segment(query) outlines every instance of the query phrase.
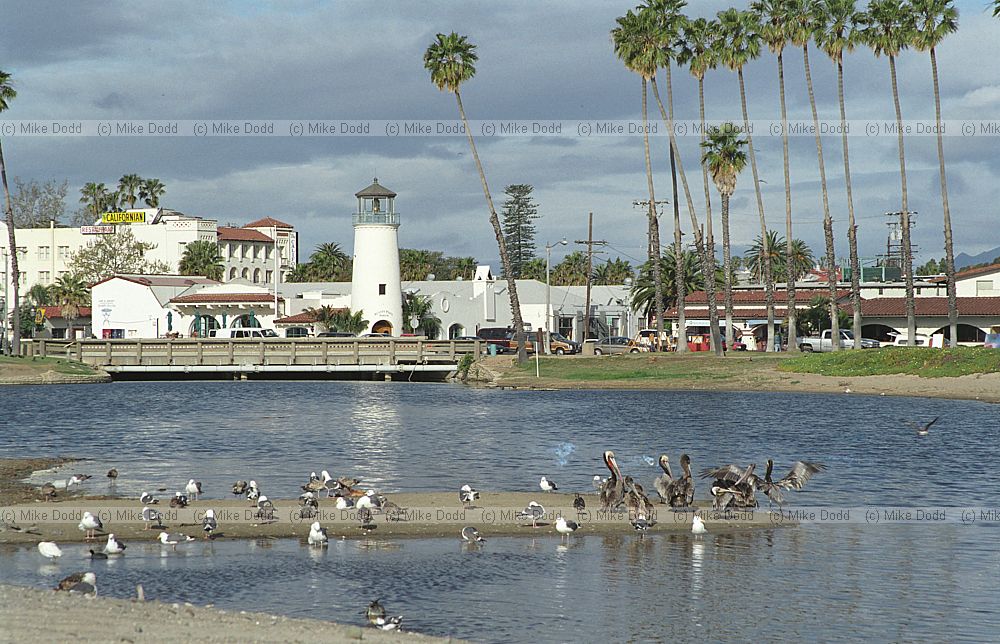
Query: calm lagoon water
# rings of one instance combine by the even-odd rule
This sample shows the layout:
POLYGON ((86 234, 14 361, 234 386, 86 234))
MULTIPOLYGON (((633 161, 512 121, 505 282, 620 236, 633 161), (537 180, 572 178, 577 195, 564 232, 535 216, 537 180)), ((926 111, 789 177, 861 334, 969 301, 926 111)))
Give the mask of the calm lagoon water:
MULTIPOLYGON (((93 474, 89 489, 106 492, 105 470, 119 468, 118 492, 129 496, 153 487, 179 488, 189 477, 202 480, 208 498, 225 498, 233 480, 254 478, 273 496, 290 496, 313 469, 358 476, 386 492, 455 489, 466 481, 481 489, 534 490, 543 473, 567 490, 588 491, 604 449, 614 449, 625 472, 649 483, 659 470, 647 463, 662 452, 690 454, 696 471, 705 466, 775 460, 781 474, 796 459, 822 461, 830 468, 789 498, 790 506, 983 506, 998 499, 998 408, 984 403, 846 395, 756 394, 700 392, 544 392, 479 390, 436 384, 316 382, 198 382, 194 383, 122 383, 106 386, 0 388, 0 457, 69 455, 89 459, 73 468, 93 474), (905 423, 941 415, 930 436, 918 439, 905 423)), ((341 541, 318 553, 293 540, 201 542, 175 552, 136 542, 120 560, 89 563, 84 546, 70 546, 59 564, 45 564, 31 548, 0 549, 0 581, 45 587, 72 571, 94 566, 102 594, 128 597, 141 582, 149 597, 360 623, 366 602, 377 596, 413 630, 485 641, 631 641, 688 639, 981 640, 995 638, 1000 547, 996 523, 971 525, 806 525, 794 528, 693 536, 675 535, 557 538, 495 538, 479 551, 450 540, 341 541)))

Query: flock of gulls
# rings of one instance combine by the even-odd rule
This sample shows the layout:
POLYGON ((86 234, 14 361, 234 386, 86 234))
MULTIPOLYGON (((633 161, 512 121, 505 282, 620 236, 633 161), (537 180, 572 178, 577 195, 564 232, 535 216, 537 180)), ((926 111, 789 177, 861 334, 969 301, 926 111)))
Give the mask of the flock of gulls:
MULTIPOLYGON (((765 494, 770 504, 783 505, 784 491, 801 489, 811 477, 826 469, 822 463, 797 461, 782 478, 773 478, 774 460, 768 459, 763 478, 755 473, 756 465, 752 463, 743 467, 732 464, 700 470, 700 479, 712 479, 709 489, 713 510, 724 511, 758 507, 756 493, 765 494)), ((298 498, 298 515, 303 519, 316 519, 321 498, 331 499, 338 510, 355 509, 364 533, 375 530, 373 515, 382 513, 389 522, 404 517, 406 510, 373 489, 361 489, 359 479, 346 477, 336 478, 325 471, 311 473, 298 498)), ((602 457, 609 476, 594 475, 593 486, 602 511, 626 512, 629 523, 640 536, 656 523, 653 503, 642 485, 631 476, 623 475, 613 451, 607 450, 602 457)), ((708 531, 695 507, 695 481, 689 455, 682 454, 679 460, 680 470, 675 477, 668 455, 663 453, 657 461, 663 473, 652 482, 659 502, 675 511, 692 511, 691 532, 698 537, 708 531)), ((173 549, 195 540, 194 536, 166 531, 157 507, 161 501, 151 492, 143 492, 139 497, 144 530, 158 529, 158 542, 173 549)), ((274 522, 275 506, 255 480, 238 480, 232 486, 232 495, 244 498, 255 510, 254 517, 262 522, 274 522)), ((77 572, 61 580, 55 590, 97 595, 97 582, 94 572, 77 572)), ((382 630, 400 630, 403 616, 389 616, 378 598, 368 605, 365 615, 369 625, 382 630)), ((553 525, 562 540, 581 529, 580 519, 587 513, 586 498, 576 492, 573 502, 578 521, 557 516, 553 525)), ((172 508, 182 508, 202 497, 202 484, 191 479, 167 501, 172 508)), ((87 510, 77 526, 88 543, 104 537, 105 527, 100 518, 87 510)), ((89 550, 92 560, 124 555, 127 545, 110 532, 102 548, 89 550)), ((541 527, 547 512, 541 503, 533 500, 515 516, 533 528, 541 527)), ((48 482, 40 488, 46 500, 87 480, 89 475, 78 474, 56 484, 48 482)), ((329 535, 319 521, 312 521, 306 540, 307 546, 321 548, 329 544, 329 535)), ((203 537, 210 540, 222 535, 214 509, 208 508, 200 524, 203 537)), ((460 540, 475 547, 484 546, 486 539, 477 527, 469 525, 460 530, 460 540)), ((482 497, 478 490, 467 484, 459 488, 459 500, 464 508, 471 508, 482 497)), ((54 541, 41 541, 37 546, 38 552, 47 559, 56 559, 64 554, 54 541)), ((560 490, 556 482, 543 475, 538 484, 542 492, 549 493, 560 490)), ((116 468, 106 474, 113 486, 119 474, 116 468)))

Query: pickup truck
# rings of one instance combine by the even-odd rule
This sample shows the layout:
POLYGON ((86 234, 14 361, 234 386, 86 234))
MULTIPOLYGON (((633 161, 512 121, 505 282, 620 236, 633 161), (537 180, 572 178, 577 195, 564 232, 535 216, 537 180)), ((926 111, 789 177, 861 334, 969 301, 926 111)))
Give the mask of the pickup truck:
MULTIPOLYGON (((804 352, 827 352, 832 351, 831 330, 828 329, 821 332, 820 336, 816 337, 809 337, 801 339, 799 345, 800 350, 804 352)), ((851 331, 845 330, 840 330, 841 339, 840 342, 840 348, 847 349, 854 349, 854 337, 851 331)), ((880 344, 878 341, 864 338, 861 338, 861 349, 879 348, 880 344)))

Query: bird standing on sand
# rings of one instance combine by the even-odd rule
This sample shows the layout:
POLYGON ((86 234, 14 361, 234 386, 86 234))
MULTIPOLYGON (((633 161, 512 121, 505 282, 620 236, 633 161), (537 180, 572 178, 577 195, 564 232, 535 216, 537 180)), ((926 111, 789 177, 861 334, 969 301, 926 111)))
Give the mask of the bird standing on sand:
POLYGON ((707 532, 704 522, 698 515, 694 515, 692 519, 692 528, 691 532, 696 535, 701 535, 707 532))
POLYGON ((115 537, 114 533, 108 534, 108 540, 103 550, 105 554, 123 554, 127 546, 121 541, 115 537))
POLYGON ((584 513, 586 509, 586 503, 584 498, 580 494, 576 494, 573 503, 573 508, 577 511, 578 515, 584 513))
POLYGON ((559 517, 557 518, 555 526, 557 532, 561 534, 564 538, 579 529, 579 524, 573 521, 567 521, 564 517, 559 517))
POLYGON ((532 522, 532 527, 537 529, 537 521, 543 517, 545 511, 544 507, 535 501, 531 501, 525 509, 517 513, 516 517, 520 519, 525 519, 530 518, 532 522))
POLYGON ((539 484, 542 490, 548 492, 558 490, 557 484, 553 481, 549 481, 545 476, 542 476, 539 484))
POLYGON ((251 480, 246 491, 247 499, 252 505, 256 503, 260 496, 260 491, 258 486, 255 480, 251 480))
POLYGON ((335 506, 336 509, 341 510, 349 509, 354 507, 354 500, 344 497, 339 496, 336 497, 335 506))
POLYGON ((37 544, 37 549, 41 555, 49 559, 57 558, 62 556, 62 551, 55 542, 47 541, 42 541, 37 544))
POLYGON ((143 492, 140 496, 140 502, 144 505, 151 505, 158 504, 159 502, 152 493, 148 492, 143 492))
POLYGON ((467 526, 462 529, 461 536, 464 541, 479 544, 484 544, 486 541, 475 527, 471 526, 467 526))
POLYGON ((188 496, 185 495, 178 491, 175 492, 175 496, 171 499, 169 504, 171 508, 185 508, 188 504, 188 496))
POLYGON ((310 546, 325 546, 328 542, 328 535, 326 529, 321 527, 321 525, 318 521, 311 523, 310 530, 307 541, 310 546))
POLYGON ((100 519, 89 512, 84 512, 82 519, 78 525, 78 529, 85 532, 85 539, 90 540, 96 538, 96 530, 103 530, 103 524, 100 519))
POLYGON ((232 493, 237 496, 241 496, 245 494, 248 488, 248 483, 244 480, 239 480, 233 483, 232 489, 232 493))
POLYGON ((162 528, 162 514, 153 508, 147 506, 143 508, 141 515, 145 525, 143 530, 149 530, 152 523, 156 523, 157 527, 162 528))
POLYGON ((185 487, 185 491, 188 496, 193 498, 196 502, 198 500, 199 496, 202 492, 202 487, 201 482, 190 479, 185 487))
POLYGON ((218 527, 217 520, 213 509, 208 509, 202 521, 203 530, 205 534, 205 539, 215 539, 215 534, 214 534, 218 527))
POLYGON ((476 500, 480 498, 480 493, 469 485, 465 484, 460 489, 460 500, 464 506, 471 508, 476 500))

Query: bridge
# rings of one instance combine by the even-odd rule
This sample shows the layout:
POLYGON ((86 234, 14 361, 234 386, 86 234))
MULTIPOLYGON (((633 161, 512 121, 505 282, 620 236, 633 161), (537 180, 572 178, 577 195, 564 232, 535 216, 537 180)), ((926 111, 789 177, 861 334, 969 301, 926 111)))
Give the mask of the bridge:
POLYGON ((484 341, 462 340, 430 340, 413 338, 294 338, 236 339, 144 339, 22 340, 22 354, 28 357, 52 357, 76 360, 108 372, 114 379, 259 378, 418 380, 443 380, 456 372, 463 355, 477 357, 486 349, 484 341))

